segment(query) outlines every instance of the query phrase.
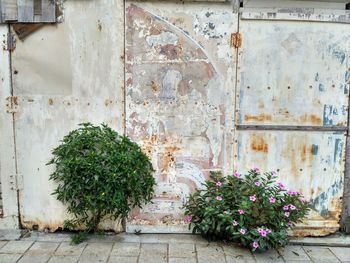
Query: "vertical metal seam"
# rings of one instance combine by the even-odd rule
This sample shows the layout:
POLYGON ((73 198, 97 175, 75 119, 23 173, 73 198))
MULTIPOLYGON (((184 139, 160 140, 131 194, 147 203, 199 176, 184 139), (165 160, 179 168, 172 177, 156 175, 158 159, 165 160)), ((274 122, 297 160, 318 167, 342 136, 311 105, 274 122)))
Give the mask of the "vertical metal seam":
MULTIPOLYGON (((21 219, 20 203, 19 196, 19 192, 18 175, 19 177, 18 168, 17 148, 16 135, 16 134, 15 113, 16 112, 12 112, 12 128, 14 153, 15 171, 15 183, 17 199, 17 212, 19 228, 22 228, 21 219)), ((12 51, 10 50, 8 51, 9 61, 9 67, 10 89, 10 93, 13 98, 14 95, 14 86, 12 72, 12 51)), ((11 26, 12 25, 8 24, 8 36, 12 35, 11 34, 11 26)), ((11 100, 11 107, 13 107, 13 100, 11 100)))
POLYGON ((348 207, 347 201, 350 200, 350 199, 347 198, 347 187, 350 186, 350 140, 349 136, 350 136, 349 132, 350 128, 349 123, 350 125, 350 100, 349 91, 348 93, 348 114, 347 127, 346 136, 345 141, 346 139, 345 152, 345 160, 343 188, 342 203, 342 211, 341 215, 340 226, 343 231, 347 233, 350 233, 350 223, 348 219, 350 216, 350 212, 348 207))
MULTIPOLYGON (((234 95, 234 99, 233 103, 234 103, 233 107, 234 112, 233 139, 233 160, 233 169, 235 169, 236 163, 237 161, 235 156, 239 154, 237 152, 238 150, 236 140, 237 134, 237 130, 236 126, 237 126, 238 110, 237 101, 238 81, 239 53, 239 48, 235 48, 235 53, 236 51, 235 57, 236 61, 235 62, 235 76, 234 95)), ((240 6, 238 7, 237 16, 237 32, 240 32, 240 6)))
MULTIPOLYGON (((127 108, 126 103, 126 0, 123 0, 123 36, 124 34, 123 39, 124 43, 123 44, 123 83, 123 99, 124 103, 123 108, 124 113, 123 116, 123 125, 124 129, 123 130, 124 136, 126 136, 126 111, 127 108)), ((121 225, 124 231, 126 231, 126 218, 122 218, 121 221, 121 225)))
POLYGON ((124 106, 123 104, 124 116, 123 120, 124 132, 123 130, 125 137, 126 135, 126 130, 127 132, 126 125, 126 112, 127 108, 126 103, 126 65, 126 27, 126 0, 123 0, 123 30, 124 34, 123 39, 124 40, 123 47, 123 83, 124 90, 123 88, 123 100, 124 106))

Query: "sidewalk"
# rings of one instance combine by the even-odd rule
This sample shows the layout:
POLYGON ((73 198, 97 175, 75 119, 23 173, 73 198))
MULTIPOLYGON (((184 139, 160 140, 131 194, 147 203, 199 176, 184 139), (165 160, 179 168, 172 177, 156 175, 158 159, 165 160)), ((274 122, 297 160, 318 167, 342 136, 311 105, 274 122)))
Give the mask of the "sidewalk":
POLYGON ((69 234, 49 234, 33 232, 18 240, 0 241, 0 263, 20 262, 21 263, 71 263, 75 262, 90 263, 108 262, 123 263, 164 263, 224 263, 247 262, 288 262, 292 263, 313 262, 319 263, 324 262, 330 263, 337 262, 350 262, 350 247, 305 246, 297 245, 291 245, 280 251, 273 250, 265 253, 257 253, 253 254, 248 250, 222 243, 210 243, 198 236, 169 234, 145 234, 141 235, 125 234, 101 236, 91 236, 88 241, 76 246, 72 246, 68 243, 70 239, 69 234))

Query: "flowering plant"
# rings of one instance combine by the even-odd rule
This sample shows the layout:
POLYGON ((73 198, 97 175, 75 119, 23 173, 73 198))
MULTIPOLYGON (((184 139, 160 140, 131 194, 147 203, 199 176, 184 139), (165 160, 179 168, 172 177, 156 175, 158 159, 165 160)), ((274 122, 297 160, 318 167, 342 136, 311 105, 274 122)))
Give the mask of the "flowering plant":
POLYGON ((275 172, 271 172, 262 174, 258 168, 253 168, 244 177, 236 171, 232 176, 222 177, 220 172, 211 172, 211 180, 206 182, 203 189, 196 192, 190 196, 184 207, 186 218, 192 228, 193 233, 199 233, 206 238, 210 240, 226 240, 241 243, 243 246, 248 247, 254 251, 258 250, 262 251, 287 245, 288 239, 287 230, 291 228, 297 223, 302 221, 309 211, 309 206, 303 197, 301 193, 289 190, 286 190, 285 184, 277 182, 277 177, 275 172))

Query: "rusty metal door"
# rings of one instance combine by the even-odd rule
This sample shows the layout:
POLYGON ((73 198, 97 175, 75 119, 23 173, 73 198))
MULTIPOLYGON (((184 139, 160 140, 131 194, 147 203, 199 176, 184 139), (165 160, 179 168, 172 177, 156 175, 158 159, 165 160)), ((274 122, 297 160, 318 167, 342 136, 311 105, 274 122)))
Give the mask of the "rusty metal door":
POLYGON ((301 235, 322 235, 337 231, 341 214, 345 157, 346 134, 348 122, 349 78, 349 62, 350 40, 349 25, 326 22, 317 22, 328 18, 324 16, 311 16, 314 21, 308 21, 304 16, 299 22, 296 15, 288 18, 288 14, 280 14, 272 15, 243 12, 239 28, 243 41, 239 54, 238 64, 237 109, 236 122, 237 132, 235 136, 235 168, 244 171, 254 166, 259 166, 266 170, 279 170, 280 180, 285 182, 288 187, 303 192, 312 203, 312 210, 307 221, 300 225, 294 234, 301 235), (282 18, 287 20, 274 20, 282 18))
POLYGON ((141 145, 151 158, 156 171, 157 188, 154 203, 132 213, 127 224, 127 231, 132 232, 138 230, 145 232, 178 232, 189 231, 183 221, 182 205, 188 194, 208 178, 209 170, 218 169, 227 171, 232 169, 234 112, 235 63, 235 50, 230 47, 230 34, 237 30, 238 14, 234 13, 229 3, 173 3, 156 2, 144 3, 137 2, 126 5, 126 134, 141 145))

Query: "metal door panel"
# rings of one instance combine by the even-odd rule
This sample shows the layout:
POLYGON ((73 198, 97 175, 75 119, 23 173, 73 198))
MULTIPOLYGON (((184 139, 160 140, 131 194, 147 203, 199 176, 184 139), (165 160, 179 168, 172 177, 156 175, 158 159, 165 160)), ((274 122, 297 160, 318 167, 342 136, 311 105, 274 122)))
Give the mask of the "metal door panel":
MULTIPOLYGON (((52 157, 51 150, 59 145, 61 139, 70 131, 76 128, 79 123, 90 122, 97 125, 103 122, 123 134, 123 114, 124 110, 123 97, 123 81, 124 77, 123 58, 124 51, 123 36, 123 2, 118 0, 114 1, 107 1, 69 2, 65 3, 66 21, 56 26, 47 26, 31 35, 23 41, 17 40, 17 46, 13 53, 13 70, 14 92, 17 97, 18 109, 15 115, 17 152, 19 179, 19 196, 22 227, 28 228, 37 227, 41 230, 46 229, 53 231, 62 226, 64 220, 68 218, 65 207, 51 194, 56 185, 48 179, 53 167, 45 165, 52 157), (115 40, 115 46, 111 47, 115 40)), ((120 220, 104 224, 105 229, 121 230, 120 220)))
POLYGON ((200 187, 209 174, 209 169, 219 169, 228 170, 232 167, 233 151, 232 136, 234 112, 235 52, 230 46, 230 33, 237 30, 238 15, 232 12, 232 7, 228 4, 215 4, 187 3, 183 4, 169 3, 135 3, 127 4, 126 13, 127 20, 126 29, 126 125, 127 135, 139 143, 151 158, 156 171, 155 175, 157 182, 154 203, 146 206, 141 210, 135 210, 130 216, 127 226, 127 231, 141 230, 145 232, 173 231, 182 232, 187 230, 183 222, 182 205, 189 193, 200 187))
POLYGON ((238 124, 265 125, 288 125, 311 126, 346 126, 349 88, 349 72, 348 53, 350 45, 350 36, 347 25, 339 24, 280 21, 242 20, 240 27, 243 43, 239 59, 239 95, 239 109, 238 124))
POLYGON ((339 220, 341 213, 341 199, 343 191, 344 160, 345 156, 345 142, 346 138, 344 133, 324 132, 313 132, 291 131, 287 132, 279 131, 239 131, 236 138, 237 150, 235 157, 236 163, 236 168, 240 171, 244 172, 258 165, 263 171, 278 171, 279 181, 285 183, 288 188, 302 192, 305 196, 307 200, 311 200, 311 205, 312 209, 307 221, 300 225, 295 233, 298 235, 324 235, 336 231, 339 227, 339 220))

